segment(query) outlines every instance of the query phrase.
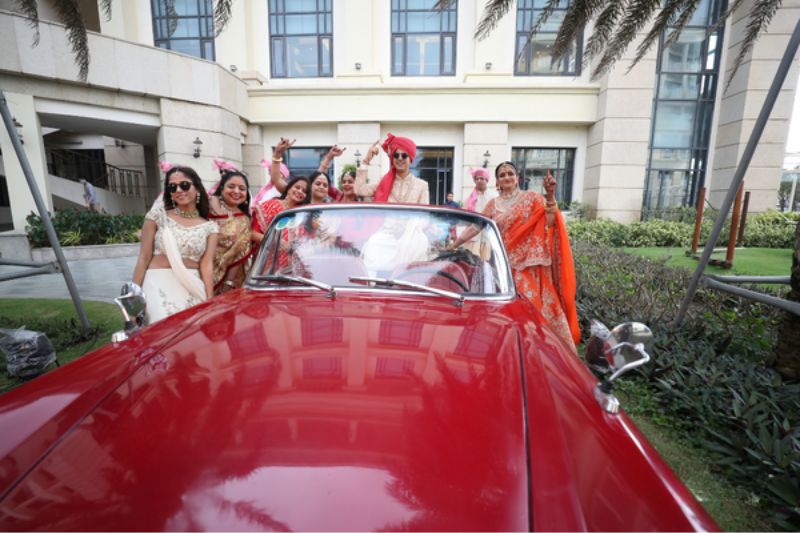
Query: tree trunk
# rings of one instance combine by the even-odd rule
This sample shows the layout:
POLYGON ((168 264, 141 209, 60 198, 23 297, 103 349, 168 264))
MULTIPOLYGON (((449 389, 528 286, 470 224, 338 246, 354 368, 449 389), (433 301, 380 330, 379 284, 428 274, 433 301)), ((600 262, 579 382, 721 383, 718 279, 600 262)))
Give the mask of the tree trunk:
MULTIPOLYGON (((800 379, 800 316, 786 311, 778 336, 776 351, 775 367, 784 377, 792 379, 800 379)), ((800 223, 797 223, 795 235, 795 246, 792 263, 790 284, 791 290, 786 298, 791 301, 800 302, 800 223)))

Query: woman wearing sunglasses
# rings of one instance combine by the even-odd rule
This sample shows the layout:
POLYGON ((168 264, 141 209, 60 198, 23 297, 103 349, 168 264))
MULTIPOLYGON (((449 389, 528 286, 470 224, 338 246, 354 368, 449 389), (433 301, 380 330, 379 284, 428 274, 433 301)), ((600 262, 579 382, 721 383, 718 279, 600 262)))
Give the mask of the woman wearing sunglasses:
POLYGON ((132 281, 142 286, 147 302, 147 319, 148 325, 190 307, 213 295, 213 263, 217 240, 218 227, 216 223, 209 221, 209 200, 198 174, 190 167, 174 166, 166 172, 162 206, 158 201, 146 215, 142 231, 140 250, 132 281))
POLYGON ((355 188, 356 194, 360 196, 372 196, 376 202, 420 204, 429 204, 429 191, 427 182, 416 177, 409 170, 416 154, 416 145, 411 139, 388 134, 386 139, 382 145, 383 150, 389 157, 391 161, 391 168, 377 184, 370 184, 366 182, 369 165, 373 157, 379 153, 378 145, 380 141, 376 141, 369 150, 357 172, 355 188))

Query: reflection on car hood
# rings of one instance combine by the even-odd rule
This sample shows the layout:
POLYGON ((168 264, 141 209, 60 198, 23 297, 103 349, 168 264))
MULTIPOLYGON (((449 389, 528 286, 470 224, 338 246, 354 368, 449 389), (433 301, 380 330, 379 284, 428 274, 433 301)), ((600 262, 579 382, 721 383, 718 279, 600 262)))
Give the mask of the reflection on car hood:
MULTIPOLYGON (((355 293, 330 299, 318 293, 242 293, 234 304, 210 306, 176 340, 171 341, 103 401, 44 458, 0 504, 0 524, 6 529, 254 530, 518 530, 529 528, 526 460, 517 325, 497 302, 469 302, 458 308, 445 299, 414 297, 376 299, 355 293)), ((178 323, 170 318, 154 328, 167 328, 178 323)))

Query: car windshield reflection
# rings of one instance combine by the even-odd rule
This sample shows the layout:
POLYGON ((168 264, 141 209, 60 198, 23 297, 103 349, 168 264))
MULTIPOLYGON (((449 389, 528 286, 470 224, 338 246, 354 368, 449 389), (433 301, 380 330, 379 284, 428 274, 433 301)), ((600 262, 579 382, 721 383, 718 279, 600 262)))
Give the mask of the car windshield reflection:
POLYGON ((413 285, 434 290, 430 294, 452 293, 470 297, 508 295, 511 291, 510 273, 496 228, 489 220, 466 212, 461 213, 435 208, 343 206, 326 206, 289 211, 278 216, 270 227, 248 281, 250 288, 265 288, 309 286, 309 282, 337 288, 413 290, 413 285), (467 232, 473 237, 460 247, 453 249, 453 242, 467 232), (388 280, 398 283, 365 283, 365 278, 388 280))

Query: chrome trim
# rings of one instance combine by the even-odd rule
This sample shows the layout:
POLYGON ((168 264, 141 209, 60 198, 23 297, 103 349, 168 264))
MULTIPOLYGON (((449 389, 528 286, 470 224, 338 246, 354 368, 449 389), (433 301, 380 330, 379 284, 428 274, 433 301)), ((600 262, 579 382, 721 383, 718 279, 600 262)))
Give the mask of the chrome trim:
POLYGON ((594 389, 594 396, 603 410, 610 414, 618 415, 620 408, 620 402, 613 393, 606 393, 601 390, 601 384, 597 384, 594 389))
POLYGON ((446 290, 429 287, 419 284, 402 280, 397 280, 375 277, 350 276, 349 281, 359 281, 369 283, 373 283, 390 286, 388 287, 396 286, 416 289, 421 292, 427 292, 447 297, 456 300, 462 304, 464 300, 464 296, 461 294, 446 290))
MULTIPOLYGON (((395 295, 434 296, 432 293, 412 290, 373 288, 364 286, 344 286, 335 288, 337 292, 359 292, 369 295, 385 295, 390 296, 395 295)), ((251 286, 245 287, 245 290, 249 290, 261 292, 300 291, 318 293, 318 291, 311 287, 297 286, 251 286)), ((475 301, 482 302, 486 301, 507 302, 511 301, 516 297, 516 293, 502 293, 495 295, 481 296, 464 294, 464 301, 475 301)))

